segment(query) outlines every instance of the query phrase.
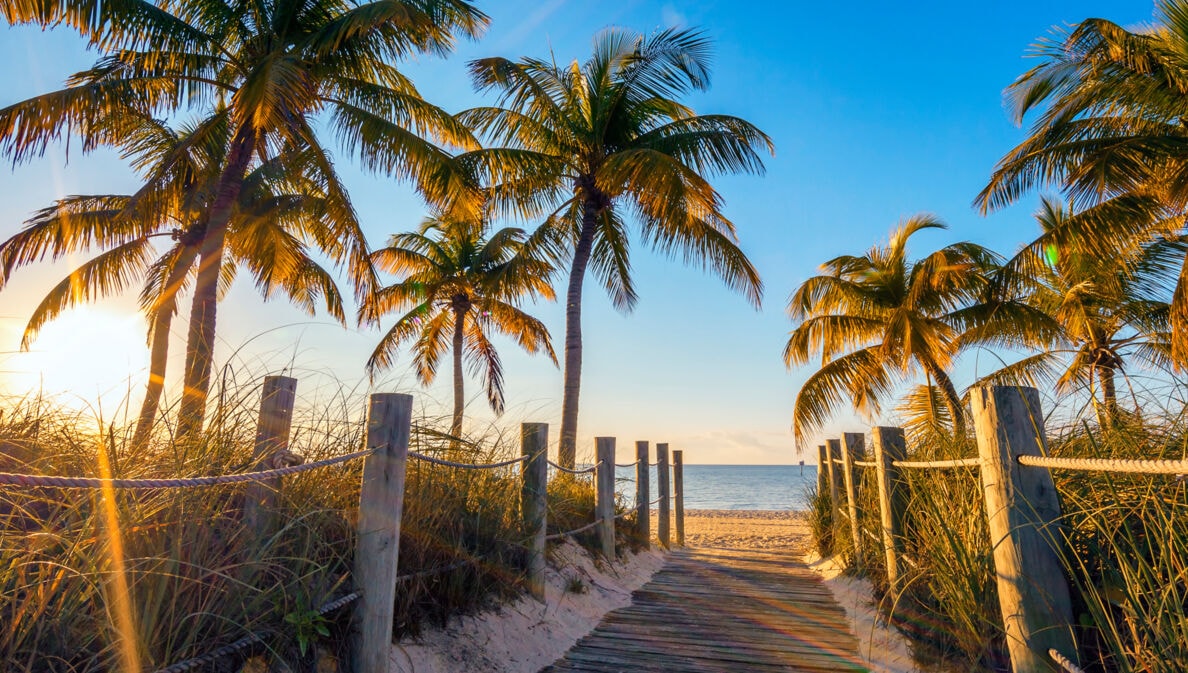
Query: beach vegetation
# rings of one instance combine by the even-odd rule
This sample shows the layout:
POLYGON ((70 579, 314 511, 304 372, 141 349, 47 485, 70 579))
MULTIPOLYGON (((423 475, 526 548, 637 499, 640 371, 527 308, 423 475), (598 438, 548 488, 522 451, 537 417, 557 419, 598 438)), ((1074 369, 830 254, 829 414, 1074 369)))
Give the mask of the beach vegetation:
POLYGON ((463 110, 458 119, 488 140, 489 147, 472 154, 491 170, 517 167, 522 188, 548 215, 532 237, 534 244, 557 259, 569 259, 559 464, 574 467, 582 361, 581 299, 587 270, 593 273, 619 311, 632 311, 638 298, 631 272, 629 230, 635 223, 641 238, 655 249, 711 271, 758 307, 762 288, 759 274, 739 247, 735 225, 723 212, 723 199, 709 180, 717 174, 763 173, 762 152, 772 152, 772 141, 750 122, 728 115, 698 115, 679 99, 709 87, 711 42, 700 30, 666 29, 647 36, 624 28, 609 28, 595 36, 592 53, 586 60, 563 63, 530 57, 514 60, 498 57, 474 60, 468 67, 477 90, 497 93, 496 105, 463 110))
POLYGON ((453 411, 450 433, 460 437, 465 403, 463 362, 468 361, 472 373, 481 376, 490 408, 500 415, 504 409, 504 376, 502 363, 489 334, 504 333, 529 353, 543 352, 556 364, 557 360, 546 325, 517 306, 523 299, 554 299, 549 264, 527 253, 524 230, 510 226, 491 233, 486 219, 456 212, 443 212, 425 219, 417 232, 392 234, 387 246, 372 252, 372 261, 377 268, 397 276, 400 282, 379 288, 362 302, 359 315, 374 323, 393 312, 401 315, 381 338, 366 364, 372 374, 390 367, 396 360, 399 346, 411 340, 418 381, 427 386, 435 379, 441 356, 449 350, 453 366, 453 411))

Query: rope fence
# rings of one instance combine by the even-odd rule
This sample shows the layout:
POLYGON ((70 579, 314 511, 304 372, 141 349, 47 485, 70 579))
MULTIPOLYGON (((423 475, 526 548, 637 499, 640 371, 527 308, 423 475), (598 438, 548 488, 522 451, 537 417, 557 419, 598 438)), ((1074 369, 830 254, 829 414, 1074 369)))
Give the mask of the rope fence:
MULTIPOLYGON (((523 576, 525 588, 535 596, 544 573, 545 541, 569 537, 603 527, 599 535, 605 559, 616 558, 614 522, 638 514, 633 507, 616 514, 615 477, 605 467, 626 468, 667 464, 647 462, 647 456, 625 464, 614 463, 614 443, 598 442, 597 464, 577 470, 548 460, 547 424, 523 424, 522 456, 486 463, 467 463, 409 450, 413 396, 385 393, 370 395, 365 447, 376 447, 308 462, 288 450, 296 379, 275 375, 265 378, 250 472, 178 478, 106 478, 25 474, 0 472, 0 487, 27 488, 161 490, 248 484, 242 515, 243 526, 256 534, 270 535, 277 524, 273 513, 282 484, 280 478, 366 458, 360 489, 353 567, 348 575, 353 591, 324 603, 314 611, 320 617, 356 602, 354 620, 369 626, 352 632, 350 647, 356 660, 382 659, 390 648, 396 590, 400 584, 468 567, 484 568, 478 564, 513 547, 530 551, 523 576), (410 461, 466 470, 488 470, 523 465, 520 509, 525 533, 533 532, 532 537, 517 541, 495 541, 495 549, 475 556, 463 548, 448 552, 456 559, 439 566, 397 575, 400 527, 406 470, 410 461), (570 530, 547 535, 549 467, 569 475, 597 474, 595 520, 570 530)), ((191 658, 157 669, 156 673, 186 673, 199 670, 221 670, 234 658, 260 654, 287 633, 285 625, 260 624, 257 631, 226 634, 226 638, 241 637, 191 658)), ((647 498, 647 478, 637 485, 636 500, 647 498)), ((682 490, 678 479, 677 503, 681 503, 682 490)), ((505 563, 518 568, 520 562, 513 559, 505 563)), ((648 506, 667 501, 663 495, 648 506)), ((677 506, 678 523, 684 508, 677 506)), ((260 615, 260 622, 274 615, 260 615)), ((646 512, 640 519, 646 527, 646 512)))
POLYGON ((456 462, 430 456, 419 452, 409 451, 408 456, 415 459, 435 465, 465 469, 495 469, 510 466, 524 462, 529 458, 526 456, 521 456, 503 461, 492 463, 475 464, 456 462))
POLYGON ((593 529, 602 523, 601 519, 595 521, 579 528, 564 532, 551 534, 545 536, 545 540, 553 540, 572 535, 574 535, 593 529))
POLYGON ((944 469, 966 467, 976 467, 981 465, 981 459, 976 457, 971 458, 927 461, 893 461, 892 465, 898 468, 921 469, 944 469))
MULTIPOLYGON (((944 473, 945 484, 971 476, 980 482, 984 516, 999 604, 1007 637, 1005 646, 1014 670, 1059 670, 1065 673, 1085 673, 1075 661, 1078 653, 1096 661, 1096 653, 1081 652, 1072 636, 1076 622, 1066 558, 1051 544, 1049 528, 1062 522, 1061 494, 1055 481, 1056 471, 1174 477, 1176 482, 1188 482, 1188 454, 1128 458, 1096 457, 1058 457, 1049 455, 1041 398, 1037 389, 1023 386, 981 386, 971 389, 973 437, 977 447, 975 456, 931 460, 909 453, 910 433, 898 426, 871 427, 869 436, 849 432, 818 446, 817 494, 824 494, 827 484, 832 494, 827 521, 836 541, 845 529, 855 548, 847 564, 854 568, 885 572, 889 595, 898 598, 922 573, 947 573, 943 563, 931 567, 913 545, 908 514, 920 485, 905 474, 906 470, 947 470, 969 468, 968 474, 944 473), (871 511, 870 499, 858 489, 877 486, 877 510, 871 511), (864 562, 873 549, 885 556, 887 563, 868 566, 864 562), (1054 635, 1034 640, 1040 630, 1054 635), (860 474, 856 468, 875 468, 860 474)), ((1156 486, 1176 486, 1169 480, 1152 480, 1156 486)))
MULTIPOLYGON (((155 671, 155 673, 186 673, 195 669, 212 665, 223 659, 254 645, 264 643, 269 637, 275 635, 271 630, 251 633, 233 642, 193 658, 179 662, 155 671)), ((317 609, 317 615, 322 616, 346 606, 361 597, 361 593, 356 591, 325 603, 317 609)))
POLYGON ((1188 473, 1188 460, 1160 460, 1085 458, 1067 458, 1024 455, 1016 457, 1021 465, 1053 469, 1140 474, 1154 474, 1177 475, 1188 473))
POLYGON ((559 471, 567 474, 576 475, 591 474, 595 472, 598 466, 596 465, 581 469, 574 469, 565 467, 548 459, 547 464, 559 471))
POLYGON ((95 490, 105 488, 147 490, 204 487, 227 484, 261 481, 308 471, 361 458, 374 452, 369 449, 305 464, 289 466, 262 471, 216 476, 162 479, 112 479, 0 473, 0 485, 12 485, 26 487, 78 488, 95 490))
POLYGON ((1048 650, 1049 656, 1067 673, 1084 673, 1083 669, 1082 669, 1054 648, 1048 650))

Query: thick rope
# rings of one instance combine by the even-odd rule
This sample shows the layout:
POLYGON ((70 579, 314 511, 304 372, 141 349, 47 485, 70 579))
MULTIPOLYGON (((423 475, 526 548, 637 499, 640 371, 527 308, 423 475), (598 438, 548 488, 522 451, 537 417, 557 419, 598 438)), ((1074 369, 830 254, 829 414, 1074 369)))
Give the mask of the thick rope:
POLYGON ((492 469, 505 467, 523 462, 527 460, 528 456, 521 456, 501 462, 481 464, 470 464, 450 461, 434 457, 418 452, 411 451, 407 454, 413 458, 436 465, 466 469, 492 469))
POLYGON ((915 468, 919 469, 942 468, 975 467, 980 466, 980 458, 974 457, 970 458, 947 460, 925 461, 893 461, 892 465, 901 468, 915 468))
POLYGON ((877 543, 881 543, 883 541, 879 537, 864 527, 860 531, 872 540, 877 543))
POLYGON ((582 469, 575 469, 567 468, 550 460, 547 460, 548 465, 564 473, 575 475, 589 474, 595 472, 597 468, 597 465, 582 469))
MULTIPOLYGON (((243 637, 233 642, 199 656, 157 670, 156 673, 185 673, 199 667, 209 665, 248 647, 263 642, 269 633, 256 632, 243 637)), ((356 591, 322 605, 317 611, 320 616, 334 611, 358 599, 362 594, 356 591)))
POLYGON ((874 461, 853 461, 853 465, 856 467, 871 468, 876 467, 877 463, 874 461))
POLYGON ((1018 462, 1026 466, 1087 471, 1150 474, 1188 474, 1188 460, 1131 460, 1088 458, 1064 458, 1033 456, 1018 456, 1018 462))
POLYGON ((545 536, 545 540, 553 540, 587 531, 597 526, 603 522, 601 520, 597 520, 589 524, 569 531, 545 536))
POLYGON ((629 463, 624 464, 620 464, 616 463, 615 466, 617 468, 626 468, 633 467, 639 465, 640 461, 637 459, 636 461, 629 463))
POLYGON ((1084 673, 1084 671, 1070 660, 1055 649, 1049 649, 1047 654, 1067 673, 1084 673))
POLYGON ((166 479, 109 479, 0 473, 0 485, 12 485, 28 487, 47 487, 97 489, 108 487, 119 489, 161 489, 198 487, 267 480, 272 478, 295 474, 364 457, 373 452, 372 448, 366 450, 300 465, 289 466, 270 470, 229 475, 166 479))

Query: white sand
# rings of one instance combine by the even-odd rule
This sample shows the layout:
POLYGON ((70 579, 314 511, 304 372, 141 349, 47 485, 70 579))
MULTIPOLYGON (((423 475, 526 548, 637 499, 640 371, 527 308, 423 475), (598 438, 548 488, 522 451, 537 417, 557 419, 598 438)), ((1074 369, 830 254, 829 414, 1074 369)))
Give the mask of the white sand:
MULTIPOLYGON (((429 630, 418 639, 394 644, 390 660, 392 673, 534 673, 561 657, 578 639, 590 632, 607 612, 629 604, 631 592, 643 585, 663 563, 663 554, 653 551, 632 556, 609 567, 598 567, 579 545, 569 542, 557 548, 549 563, 545 603, 526 597, 492 611, 455 620, 447 628, 429 630), (580 578, 588 591, 579 595, 566 590, 574 577, 580 578)), ((789 512, 713 510, 686 511, 686 543, 693 547, 784 549, 803 556, 821 576, 849 617, 852 629, 860 642, 860 654, 874 673, 918 673, 903 636, 877 619, 870 582, 841 575, 841 567, 830 559, 821 560, 812 555, 808 526, 802 514, 789 512)))
POLYGON ((629 604, 632 592, 647 582, 663 564, 663 554, 653 551, 633 555, 610 566, 598 564, 577 544, 568 541, 551 552, 546 577, 546 599, 543 603, 526 596, 492 611, 452 621, 448 628, 429 630, 416 640, 393 644, 390 659, 391 673, 533 673, 557 660, 583 636, 589 633, 607 612, 629 604), (578 594, 568 591, 572 578, 580 578, 586 592, 578 594))

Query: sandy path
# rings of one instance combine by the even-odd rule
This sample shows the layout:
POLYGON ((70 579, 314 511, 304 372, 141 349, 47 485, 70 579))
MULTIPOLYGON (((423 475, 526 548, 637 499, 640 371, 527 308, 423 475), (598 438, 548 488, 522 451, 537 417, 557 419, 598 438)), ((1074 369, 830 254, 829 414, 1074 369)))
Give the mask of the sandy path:
MULTIPOLYGON (((603 614, 628 604, 632 592, 647 582, 664 561, 661 552, 648 552, 626 558, 611 566, 593 563, 575 544, 561 546, 551 559, 546 602, 523 598, 495 610, 455 621, 447 629, 431 630, 417 640, 394 644, 390 661, 392 673, 535 673, 558 658, 599 623, 603 614), (587 591, 577 594, 566 590, 573 578, 579 578, 587 591)), ((686 544, 691 547, 746 548, 783 551, 804 559, 812 547, 804 515, 791 512, 726 510, 687 510, 685 521, 686 544)), ((911 673, 915 671, 905 642, 899 634, 878 622, 873 608, 869 583, 841 576, 838 568, 827 560, 811 564, 845 609, 860 643, 860 653, 875 673, 911 673)))

